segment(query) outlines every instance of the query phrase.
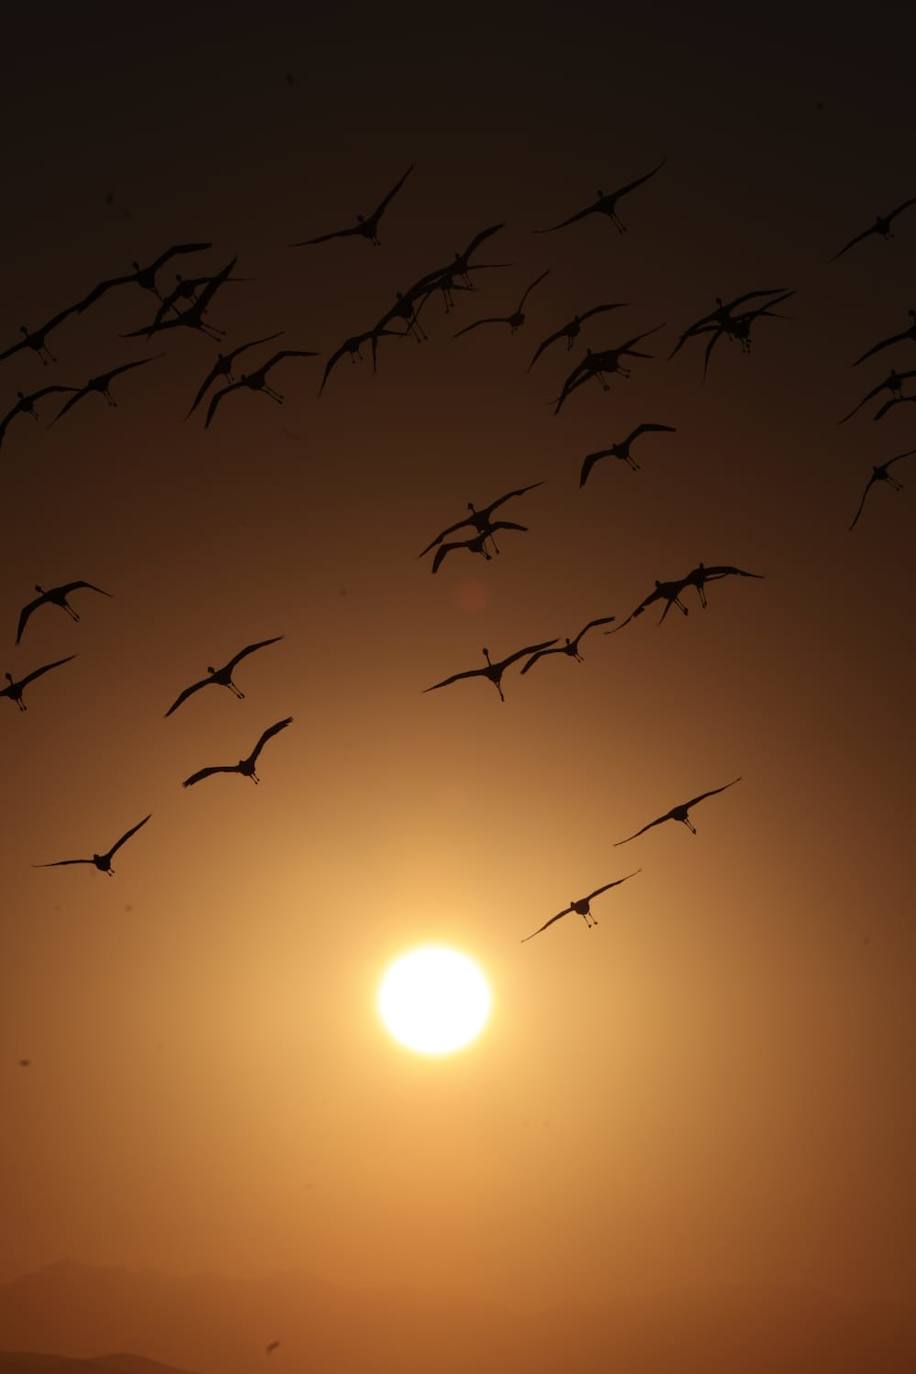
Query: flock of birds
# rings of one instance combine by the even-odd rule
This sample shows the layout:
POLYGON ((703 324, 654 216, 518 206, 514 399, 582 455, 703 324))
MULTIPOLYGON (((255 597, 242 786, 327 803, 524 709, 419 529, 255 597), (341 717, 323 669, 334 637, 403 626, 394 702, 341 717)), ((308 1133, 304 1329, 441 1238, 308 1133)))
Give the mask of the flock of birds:
MULTIPOLYGON (((206 317, 226 285, 249 280, 235 275, 236 257, 214 273, 176 278, 167 290, 161 276, 168 263, 210 250, 211 243, 191 242, 171 246, 144 265, 134 261, 131 272, 108 278, 34 331, 23 323, 20 338, 0 354, 0 363, 27 349, 46 367, 57 362, 48 341, 68 319, 81 316, 112 291, 136 287, 156 301, 153 319, 121 336, 149 340, 177 329, 190 330, 220 342, 226 334, 206 317)), ((356 364, 368 346, 375 371, 382 340, 411 337, 419 344, 429 337, 423 319, 431 301, 439 299, 447 316, 455 309, 456 294, 477 292, 479 273, 508 268, 510 263, 476 261, 477 252, 506 226, 501 221, 483 228, 451 259, 422 274, 370 326, 347 337, 326 359, 317 393, 322 396, 337 365, 345 358, 356 364)), ((494 661, 484 646, 483 664, 454 673, 424 689, 428 693, 477 676, 490 682, 504 702, 503 679, 509 667, 520 662, 522 677, 546 657, 560 654, 582 662, 581 642, 592 629, 614 635, 656 605, 661 606, 660 625, 673 607, 688 615, 681 595, 693 588, 702 608, 707 605, 706 585, 730 577, 758 579, 763 575, 731 565, 700 563, 680 577, 659 581, 620 623, 611 614, 590 619, 574 636, 528 644, 494 661)), ((184 419, 206 406, 203 427, 209 429, 229 397, 254 391, 281 405, 285 398, 268 380, 281 362, 319 357, 317 350, 281 347, 247 370, 235 372, 243 355, 276 342, 282 330, 221 349, 197 388, 184 419)), ((789 288, 747 290, 727 301, 717 297, 715 308, 682 329, 668 359, 696 341, 704 345, 702 377, 706 378, 717 343, 727 338, 749 354, 758 321, 786 318, 776 308, 797 294, 789 288)), ((528 531, 525 525, 498 516, 504 506, 543 485, 537 482, 505 493, 450 524, 425 546, 418 557, 432 555, 431 572, 438 573, 445 560, 461 549, 487 560, 499 553, 496 534, 528 531)), ((608 391, 613 376, 630 376, 630 361, 655 357, 639 346, 666 327, 661 322, 600 349, 587 348, 568 372, 552 405, 555 416, 590 381, 608 391)), ((55 425, 92 394, 116 407, 111 388, 115 380, 166 355, 158 353, 114 366, 79 385, 54 383, 23 393, 0 422, 0 446, 18 415, 39 421, 39 405, 49 396, 66 397, 49 423, 55 425)), ((661 173, 665 161, 609 194, 599 190, 593 201, 561 220, 534 233, 550 234, 569 229, 591 216, 603 217, 621 234, 627 231, 619 213, 619 202, 661 173)), ((382 219, 414 170, 411 165, 370 213, 357 216, 354 223, 298 241, 292 248, 314 248, 336 239, 361 238, 378 249, 382 219)), ((632 448, 645 436, 677 433, 671 424, 646 420, 617 441, 582 457, 578 486, 584 489, 598 463, 611 458, 639 470, 632 448)), ((882 398, 872 418, 877 423, 898 406, 916 402, 916 390, 905 390, 916 371, 891 369, 838 423, 845 424, 870 403, 882 398)), ((617 300, 581 310, 538 342, 528 364, 529 373, 549 350, 563 343, 571 353, 584 328, 629 305, 617 300)), ((243 660, 283 639, 276 636, 246 645, 219 668, 208 667, 206 676, 181 690, 164 715, 169 717, 205 686, 218 685, 243 698, 232 674, 243 660)), ((45 606, 55 606, 79 621, 69 598, 77 592, 112 593, 79 579, 50 589, 36 586, 37 596, 21 609, 16 638, 18 646, 33 616, 45 606)), ((235 763, 205 766, 184 779, 186 789, 218 773, 236 773, 258 783, 257 764, 264 746, 293 722, 290 715, 265 728, 249 754, 235 763)), ((513 335, 525 325, 528 298, 549 274, 549 268, 532 279, 508 313, 479 316, 454 332, 456 340, 488 326, 505 326, 513 335)), ((617 843, 625 844, 669 819, 696 833, 688 813, 695 805, 735 785, 737 778, 670 808, 617 843)), ((108 850, 86 857, 61 859, 34 867, 87 864, 112 877, 114 856, 151 820, 149 814, 122 834, 108 850)), ((588 928, 595 923, 591 901, 642 872, 638 869, 572 901, 525 939, 529 940, 569 914, 580 914, 588 928)), ((898 492, 902 485, 890 469, 916 452, 914 447, 873 466, 849 529, 857 526, 872 488, 880 484, 898 492)), ((849 240, 829 261, 836 261, 870 237, 891 238, 897 218, 916 204, 914 196, 849 240)), ((8 671, 1 693, 25 712, 24 692, 31 683, 74 659, 72 654, 40 666, 16 679, 8 671)), ((885 350, 916 340, 916 311, 910 310, 910 325, 870 345, 853 364, 858 366, 885 350)))

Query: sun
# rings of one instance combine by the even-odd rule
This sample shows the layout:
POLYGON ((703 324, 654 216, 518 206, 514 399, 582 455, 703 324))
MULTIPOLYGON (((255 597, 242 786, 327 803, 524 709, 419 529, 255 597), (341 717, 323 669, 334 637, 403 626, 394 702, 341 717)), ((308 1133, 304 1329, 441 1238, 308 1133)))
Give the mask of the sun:
POLYGON ((479 1035, 489 1018, 491 1003, 490 989, 482 972, 475 962, 465 954, 447 947, 428 945, 413 949, 393 961, 386 970, 379 986, 377 1001, 379 1014, 387 1030, 398 1043, 418 1053, 431 1056, 448 1054, 465 1047, 479 1035))

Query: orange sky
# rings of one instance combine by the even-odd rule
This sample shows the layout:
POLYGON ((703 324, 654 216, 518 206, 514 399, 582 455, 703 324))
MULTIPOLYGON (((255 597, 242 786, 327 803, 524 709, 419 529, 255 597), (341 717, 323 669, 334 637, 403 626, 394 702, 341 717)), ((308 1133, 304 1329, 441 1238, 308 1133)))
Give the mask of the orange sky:
MULTIPOLYGON (((138 28, 79 34, 64 14, 41 42, 36 19, 15 19, 24 65, 3 94, 19 130, 7 157, 2 346, 110 276, 182 239, 212 239, 213 251, 178 268, 215 270, 236 253, 248 285, 227 286, 208 316, 234 343, 285 328, 284 344, 324 355, 278 369, 283 409, 256 395, 231 398, 209 430, 181 419, 216 350, 203 338, 168 339, 166 359, 115 382, 116 411, 91 397, 51 431, 18 418, 3 441, 1 625, 12 673, 76 652, 76 660, 29 689, 27 715, 3 701, 0 1279, 58 1261, 216 1275, 294 1270, 350 1294, 394 1286, 430 1299, 562 1314, 635 1312, 671 1290, 816 1290, 838 1304, 913 1304, 913 1100, 913 468, 900 495, 878 489, 853 535, 846 531, 871 465, 916 444, 912 415, 835 423, 893 365, 916 368, 912 343, 853 370, 853 357, 903 325, 915 291, 916 213, 828 268, 823 261, 875 214, 916 193, 892 136, 913 126, 907 45, 837 29, 830 48, 779 13, 746 37, 725 17, 706 33, 656 7, 620 32, 532 10, 524 32, 434 34, 294 16, 138 28), (423 940, 450 941, 480 959, 495 992, 491 1029, 470 1053, 428 1064, 392 1046, 376 1023, 373 992, 386 960, 423 940), (710 587, 708 608, 585 640, 582 665, 555 658, 505 680, 506 705, 480 680, 424 696, 422 688, 480 660, 632 609, 653 585, 705 560, 767 575, 710 587), (445 317, 437 300, 425 310, 430 342, 388 341, 377 370, 342 362, 317 401, 323 358, 488 223, 508 222, 480 260, 510 262, 445 317), (550 352, 526 374, 535 344, 578 310, 606 299, 632 304, 585 329, 598 348, 666 321, 630 380, 582 389, 556 419, 549 405, 576 353, 550 352), (796 288, 786 321, 761 321, 749 358, 724 341, 702 386, 699 349, 664 361, 681 329, 724 297, 759 286, 796 288), (434 578, 415 553, 466 506, 543 480, 505 514, 530 526, 489 563, 455 554, 434 578), (351 240, 293 252, 286 244, 367 211, 411 161, 417 168, 382 222, 381 249, 351 240), (544 238, 530 233, 665 158, 665 169, 620 206, 627 234, 592 220, 544 238), (115 596, 76 600, 82 624, 45 609, 14 648, 16 618, 33 587, 86 577, 115 596), (291 713, 295 724, 261 756, 261 788, 227 776, 182 793, 183 776, 247 751, 265 725, 291 713), (176 692, 247 642, 286 636, 239 668, 245 701, 207 690, 163 721, 176 692), (677 427, 640 451, 641 472, 606 462, 577 490, 580 459, 648 419, 677 427), (673 804, 742 774, 740 785, 696 810, 697 838, 670 824, 615 852, 612 843, 673 804), (640 877, 596 903, 596 931, 573 916, 523 948, 519 939, 571 899, 642 864, 640 877), (149 811, 154 818, 118 857, 116 878, 34 864, 101 848, 149 811), (524 331, 450 335, 478 314, 503 313, 545 267, 524 331), (20 103, 40 86, 48 95, 27 119, 20 103), (881 54, 881 88, 857 90, 881 54)), ((69 383, 146 352, 118 336, 150 317, 145 294, 125 288, 52 335, 56 369, 20 355, 0 364, 3 403, 51 378, 69 383)), ((111 1346, 102 1319, 88 1351, 111 1346)))

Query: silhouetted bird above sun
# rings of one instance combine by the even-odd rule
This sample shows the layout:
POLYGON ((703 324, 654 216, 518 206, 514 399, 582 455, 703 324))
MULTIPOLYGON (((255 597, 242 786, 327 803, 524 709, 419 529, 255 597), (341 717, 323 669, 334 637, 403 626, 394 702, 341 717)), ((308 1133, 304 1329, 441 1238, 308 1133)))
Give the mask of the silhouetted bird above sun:
POLYGON ((20 391, 17 392, 18 399, 16 404, 0 422, 0 444, 2 444, 8 426, 17 415, 29 415, 38 423, 38 415, 34 404, 47 395, 64 392, 75 392, 79 388, 61 385, 49 385, 27 395, 20 391))
POLYGON ((729 783, 698 795, 689 801, 674 807, 665 813, 645 825, 624 840, 615 843, 615 847, 628 842, 648 830, 669 820, 679 821, 687 826, 691 833, 696 834, 696 829, 688 817, 689 810, 703 800, 726 790, 741 780, 740 776, 729 783))
POLYGON ((541 486, 544 482, 537 482, 506 493, 479 510, 471 501, 466 504, 470 514, 445 529, 421 551, 418 557, 423 557, 444 540, 450 534, 470 525, 479 533, 486 533, 491 527, 491 515, 509 500, 523 495, 541 486))
POLYGON ((599 460, 610 457, 623 461, 633 470, 639 470, 639 465, 631 455, 631 445, 645 432, 676 432, 675 427, 657 423, 641 423, 624 439, 603 450, 590 453, 584 459, 580 474, 580 489, 585 485, 592 469, 599 460))
POLYGON ((505 700, 501 685, 501 680, 504 673, 511 664, 522 658, 533 654, 554 644, 557 640, 552 640, 527 646, 495 663, 491 661, 487 647, 481 650, 486 661, 485 666, 475 669, 456 673, 424 690, 428 692, 450 685, 459 680, 480 676, 490 681, 497 690, 501 701, 505 700))
POLYGON ((524 306, 528 296, 535 286, 539 284, 549 273, 549 268, 531 282, 524 292, 515 310, 509 315, 502 317, 484 317, 474 321, 456 332, 453 337, 457 338, 483 325, 492 324, 508 324, 511 333, 516 332, 525 322, 524 306))
POLYGON ((277 403, 282 404, 286 398, 270 386, 266 380, 268 372, 282 360, 289 357, 314 357, 319 355, 314 351, 285 349, 277 352, 262 365, 250 373, 241 375, 240 379, 215 394, 210 401, 204 428, 209 426, 221 401, 233 392, 245 389, 262 392, 277 403))
POLYGON ((499 551, 493 538, 494 530, 510 530, 527 532, 528 527, 517 523, 506 521, 497 521, 488 525, 485 530, 465 540, 445 542, 438 545, 433 561, 431 571, 435 574, 448 554, 458 549, 465 549, 474 554, 480 555, 487 561, 491 561, 491 555, 486 546, 488 540, 493 543, 494 550, 498 555, 499 551))
POLYGON ((903 484, 890 476, 889 470, 891 466, 905 458, 916 453, 916 449, 911 449, 893 457, 882 464, 874 466, 863 493, 859 506, 849 528, 850 532, 855 527, 863 511, 869 492, 874 485, 882 482, 887 484, 893 490, 898 492, 903 489, 903 484))
POLYGON ((282 639, 282 635, 247 645, 219 669, 208 665, 207 672, 208 676, 184 689, 166 712, 166 718, 177 710, 187 698, 207 685, 221 685, 230 690, 240 700, 246 695, 234 683, 232 674, 239 662, 249 655, 282 639))
POLYGON ((648 173, 608 194, 599 189, 595 201, 563 221, 546 229, 534 231, 538 233, 550 233, 579 221, 593 214, 601 214, 609 218, 620 233, 626 232, 626 227, 617 213, 617 204, 619 200, 655 176, 667 160, 663 158, 660 163, 648 173))
POLYGON ((110 407, 116 407, 116 403, 110 392, 110 385, 115 378, 129 371, 160 359, 166 355, 158 354, 152 357, 129 362, 90 379, 82 388, 75 389, 75 392, 50 422, 49 428, 53 426, 84 397, 94 393, 103 396, 110 407))
POLYGON ((549 655, 562 654, 572 658, 579 662, 583 661, 582 656, 579 652, 579 645, 582 639, 591 628, 610 623, 615 620, 614 615, 590 620, 578 633, 573 639, 566 638, 564 644, 560 645, 554 641, 555 646, 539 650, 528 661, 521 670, 522 675, 528 672, 537 661, 549 655))
POLYGON ((626 307, 629 303, 615 303, 598 305, 580 314, 575 315, 572 319, 544 339, 538 346, 529 364, 529 371, 548 347, 561 339, 565 338, 567 342, 567 351, 571 350, 575 340, 579 335, 584 322, 595 315, 626 307))
POLYGON ((290 245, 294 247, 315 245, 337 238, 355 236, 362 236, 375 246, 380 246, 378 230, 381 219, 390 202, 398 192, 414 168, 414 163, 407 170, 369 215, 357 215, 355 224, 347 228, 333 231, 290 245))
POLYGON ((916 376, 916 369, 900 373, 892 367, 887 377, 867 393, 848 414, 837 423, 844 424, 869 402, 886 389, 891 393, 891 399, 883 404, 877 413, 873 416, 873 420, 879 420, 895 402, 905 399, 902 395, 903 381, 916 376))
POLYGON ((886 239, 893 236, 891 225, 895 218, 908 208, 916 204, 916 196, 904 201, 887 215, 877 215, 872 225, 854 237, 837 253, 828 261, 833 262, 840 258, 854 246, 871 235, 877 235, 886 239))
POLYGON ((857 366, 875 354, 899 342, 916 341, 916 310, 911 308, 908 312, 911 322, 909 327, 894 335, 880 341, 871 347, 856 360, 853 366, 857 366))
POLYGON ((209 242, 174 245, 163 252, 152 262, 143 267, 136 261, 132 262, 133 271, 129 274, 105 280, 98 284, 76 307, 81 313, 98 300, 110 290, 118 286, 135 284, 161 298, 156 279, 158 271, 175 256, 208 250, 213 245, 209 242))
POLYGON ((579 914, 584 920, 588 928, 597 924, 597 920, 591 912, 590 903, 599 895, 621 884, 642 871, 640 868, 620 879, 602 886, 580 899, 572 900, 567 907, 550 918, 529 936, 523 938, 522 943, 526 942, 541 933, 557 921, 569 914, 579 914))
POLYGON ((221 377, 227 378, 230 382, 234 381, 232 370, 232 364, 236 358, 249 349, 274 340, 282 335, 284 331, 278 331, 271 335, 259 338, 245 343, 226 353, 218 352, 216 361, 201 385, 187 414, 186 419, 195 411, 214 382, 221 377))
POLYGON ((0 697, 7 697, 15 702, 22 713, 27 710, 23 697, 25 687, 33 681, 55 668, 71 661, 77 655, 70 655, 64 658, 52 662, 34 670, 21 679, 15 681, 9 672, 5 673, 8 685, 0 691, 0 697))
POLYGON ((214 774, 236 772, 256 783, 260 781, 256 772, 257 760, 266 742, 292 723, 293 716, 279 721, 266 729, 249 755, 234 765, 210 766, 200 770, 184 780, 182 786, 187 788, 214 774))
POLYGON ((86 581, 77 580, 47 590, 38 584, 34 585, 39 596, 23 608, 19 618, 16 640, 17 645, 32 614, 43 605, 50 604, 60 607, 75 621, 79 622, 80 616, 69 603, 68 596, 77 590, 84 589, 92 590, 107 597, 112 595, 97 586, 86 581))
POLYGON ((123 845, 146 824, 151 817, 151 813, 123 834, 111 848, 103 854, 94 854, 88 858, 71 859, 36 865, 32 867, 67 866, 81 864, 94 865, 99 871, 105 873, 108 877, 115 875, 111 863, 114 856, 123 845))

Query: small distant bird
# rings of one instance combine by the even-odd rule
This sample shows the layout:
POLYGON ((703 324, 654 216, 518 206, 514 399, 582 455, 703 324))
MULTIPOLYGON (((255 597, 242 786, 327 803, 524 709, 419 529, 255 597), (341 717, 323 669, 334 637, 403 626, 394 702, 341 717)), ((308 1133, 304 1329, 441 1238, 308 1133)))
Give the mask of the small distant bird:
POLYGON ((151 817, 151 813, 122 835, 120 839, 105 854, 94 854, 89 858, 71 859, 36 865, 32 867, 66 866, 78 864, 92 864, 100 871, 112 877, 114 873, 111 864, 113 857, 128 840, 147 823, 151 817))
POLYGON ((655 356, 636 349, 635 345, 664 327, 662 324, 627 340, 621 345, 615 348, 597 351, 587 348, 585 356, 573 369, 564 382, 559 398, 555 401, 554 414, 558 414, 570 394, 594 376, 600 381, 604 391, 610 390, 605 376, 617 374, 628 379, 631 371, 620 362, 622 357, 651 358, 655 356))
POLYGON ((256 765, 259 754, 268 740, 291 724, 294 717, 288 717, 267 728, 260 737, 257 743, 249 755, 234 765, 212 766, 204 768, 185 779, 182 785, 187 788, 216 773, 229 773, 236 772, 256 783, 260 781, 256 772, 256 765))
POLYGON ((884 482, 894 490, 899 492, 904 485, 889 475, 889 468, 903 459, 916 453, 916 448, 896 455, 882 464, 874 466, 865 488, 858 508, 849 529, 850 533, 854 529, 863 511, 866 500, 873 485, 880 482, 884 482))
POLYGON ((286 398, 270 386, 266 380, 268 372, 286 357, 314 357, 319 355, 314 351, 290 349, 285 349, 277 352, 258 368, 247 374, 242 374, 239 380, 232 383, 215 394, 210 401, 205 422, 205 428, 209 426, 221 401, 232 392, 244 389, 262 392, 277 403, 282 404, 286 398))
POLYGON ((94 584, 81 580, 77 580, 47 590, 38 584, 34 585, 39 596, 23 608, 19 618, 16 640, 18 646, 29 618, 41 605, 52 604, 61 608, 76 622, 80 621, 80 616, 69 603, 68 596, 78 589, 89 589, 111 598, 110 594, 94 584))
POLYGON ((20 414, 31 416, 37 424, 38 416, 34 403, 47 395, 62 392, 75 392, 78 388, 61 385, 51 385, 26 395, 22 391, 17 391, 18 400, 16 404, 0 422, 0 444, 2 444, 8 426, 15 417, 20 414))
POLYGON ((221 377, 227 378, 231 382, 235 380, 232 374, 232 364, 239 355, 251 348, 274 340, 282 335, 284 331, 279 331, 271 335, 247 342, 226 353, 218 352, 216 361, 201 385, 187 414, 186 419, 195 411, 214 382, 221 377))
POLYGON ((37 330, 31 332, 26 324, 20 325, 21 340, 0 353, 0 362, 25 348, 30 348, 39 358, 44 366, 57 360, 47 347, 47 336, 67 318, 78 311, 79 307, 74 305, 57 314, 37 330))
POLYGON ((612 623, 615 619, 614 615, 591 620, 583 627, 573 639, 566 638, 564 644, 540 650, 531 657, 521 670, 522 675, 528 672, 535 662, 546 656, 554 654, 564 654, 580 662, 584 660, 578 650, 579 643, 590 629, 597 626, 612 623))
POLYGON ((378 231, 380 221, 388 205, 401 188, 414 167, 413 163, 394 185, 374 210, 368 216, 356 215, 356 224, 347 228, 320 235, 311 239, 297 242, 289 246, 309 246, 322 243, 335 238, 357 235, 365 238, 375 246, 380 246, 378 231))
POLYGON ((20 711, 24 712, 28 709, 23 699, 24 690, 27 685, 47 672, 72 660, 76 655, 69 656, 42 666, 16 682, 8 671, 4 674, 9 685, 0 691, 0 698, 5 697, 15 701, 20 711))
POLYGON ((730 576, 737 576, 759 580, 764 580, 764 575, 757 574, 729 565, 712 565, 708 567, 701 562, 683 578, 683 587, 693 586, 697 591, 700 602, 702 608, 707 607, 707 600, 705 592, 705 584, 710 581, 721 580, 730 576))
POLYGON ((19 1059, 18 1063, 19 1067, 24 1068, 31 1066, 32 1060, 27 1058, 19 1059))
POLYGON ((588 928, 598 923, 590 909, 590 903, 596 897, 604 892, 621 884, 642 871, 640 868, 618 880, 612 882, 596 889, 583 898, 571 901, 567 907, 552 917, 530 935, 523 938, 522 943, 526 942, 545 930, 554 923, 569 914, 576 913, 583 917, 588 928))
POLYGON ((727 784, 699 795, 689 801, 674 807, 662 815, 648 823, 623 841, 616 842, 615 847, 626 843, 654 827, 668 820, 675 820, 685 824, 692 834, 696 834, 696 830, 688 815, 689 810, 703 800, 726 790, 741 780, 740 776, 727 784))
POLYGON ((857 366, 875 354, 899 342, 910 341, 916 341, 916 310, 911 308, 908 312, 911 322, 909 327, 896 334, 876 343, 858 358, 852 366, 857 366))
POLYGON ((630 303, 610 303, 596 306, 580 314, 575 315, 572 319, 551 334, 539 344, 529 364, 528 370, 530 371, 543 353, 549 346, 563 338, 567 340, 567 351, 571 350, 574 342, 580 333, 584 322, 595 315, 627 306, 630 303))
POLYGON ((902 395, 903 383, 906 379, 916 376, 916 369, 901 373, 892 367, 887 377, 867 393, 850 412, 837 423, 844 424, 871 400, 878 396, 882 391, 887 390, 891 393, 891 400, 885 403, 875 415, 874 420, 880 419, 890 406, 900 399, 904 399, 902 395))
POLYGON ((908 208, 916 204, 916 196, 904 201, 887 215, 877 215, 872 225, 854 237, 837 253, 828 261, 833 262, 840 258, 855 245, 871 235, 876 234, 886 239, 893 236, 891 225, 894 219, 908 208))
POLYGON ((208 676, 184 689, 166 712, 165 717, 170 716, 189 697, 204 687, 211 684, 222 685, 231 691, 240 700, 246 695, 237 686, 233 680, 232 674, 239 662, 249 655, 282 639, 282 635, 247 645, 220 668, 207 667, 208 676))
POLYGON ((617 204, 622 197, 628 194, 654 177, 667 160, 663 158, 660 163, 648 173, 608 194, 599 189, 595 201, 563 221, 546 229, 533 231, 537 233, 549 233, 568 226, 593 214, 602 214, 609 217, 620 233, 626 232, 626 228, 617 213, 617 204))
POLYGON ((641 423, 624 439, 606 449, 587 454, 582 465, 579 486, 583 488, 595 463, 604 458, 611 457, 624 461, 634 470, 639 470, 639 465, 631 455, 631 446, 640 435, 647 432, 676 432, 675 427, 656 423, 641 423))
POLYGON ((265 1352, 268 1356, 280 1346, 280 1340, 272 1340, 265 1346, 265 1352))
POLYGON ((158 355, 124 364, 100 375, 90 378, 84 386, 75 390, 75 392, 50 422, 49 428, 54 425, 83 398, 93 393, 102 395, 110 407, 116 407, 116 403, 110 392, 111 382, 118 376, 131 370, 162 358, 164 354, 158 355))
POLYGON ((175 256, 207 250, 212 247, 212 243, 190 243, 174 245, 161 254, 151 263, 143 267, 136 261, 132 262, 133 273, 102 281, 74 308, 81 313, 111 289, 120 285, 135 284, 157 296, 161 300, 156 280, 157 274, 161 267, 175 256))
POLYGON ((485 678, 493 684, 498 692, 501 702, 505 700, 501 685, 501 679, 506 669, 513 663, 523 657, 529 656, 554 644, 555 639, 541 643, 526 646, 494 664, 490 659, 489 652, 485 646, 482 651, 486 662, 485 666, 475 669, 456 673, 424 690, 428 692, 444 687, 462 679, 480 676, 485 678))
POLYGON ((548 268, 532 281, 524 292, 515 310, 509 315, 502 317, 484 317, 474 321, 456 332, 453 337, 457 338, 483 325, 492 324, 508 324, 511 333, 515 333, 525 322, 524 306, 529 293, 550 273, 548 268))
POLYGON ((504 521, 497 521, 488 525, 485 530, 465 540, 445 542, 438 545, 433 561, 431 571, 435 574, 448 554, 458 549, 465 549, 474 554, 480 555, 487 561, 491 561, 491 555, 486 546, 488 540, 492 543, 495 553, 500 553, 492 536, 496 530, 510 530, 527 532, 528 527, 514 522, 504 521))
POLYGON ((468 517, 456 522, 444 530, 422 550, 418 557, 423 557, 439 544, 450 534, 466 526, 472 526, 480 534, 492 527, 490 518, 496 510, 509 500, 521 496, 543 484, 542 481, 506 493, 479 510, 472 502, 467 502, 467 508, 470 513, 468 517))

